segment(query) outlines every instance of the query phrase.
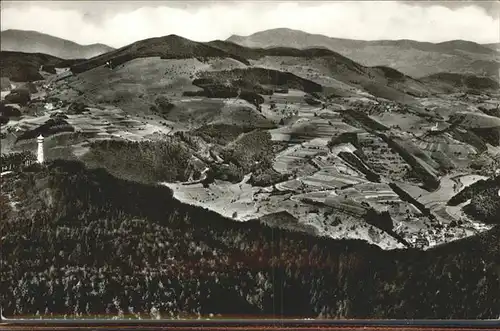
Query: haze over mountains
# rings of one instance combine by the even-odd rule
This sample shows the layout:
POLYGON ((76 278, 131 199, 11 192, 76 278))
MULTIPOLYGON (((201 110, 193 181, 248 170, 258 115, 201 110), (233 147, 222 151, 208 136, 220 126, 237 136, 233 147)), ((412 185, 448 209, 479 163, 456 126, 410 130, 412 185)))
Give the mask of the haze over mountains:
POLYGON ((259 32, 246 36, 233 35, 226 40, 248 47, 289 47, 303 49, 314 47, 323 47, 339 53, 361 64, 368 66, 375 66, 380 65, 389 66, 413 77, 420 77, 440 72, 472 73, 483 76, 498 77, 498 70, 500 63, 500 56, 496 49, 499 45, 493 44, 483 45, 470 41, 456 40, 439 43, 421 42, 410 40, 384 40, 368 41, 334 38, 323 35, 306 33, 302 31, 285 28, 279 28, 259 32))
POLYGON ((114 49, 106 45, 97 43, 89 45, 81 45, 71 41, 35 31, 29 31, 9 29, 1 32, 0 36, 1 40, 1 51, 11 51, 31 53, 42 53, 65 59, 75 59, 90 58, 110 51, 114 49))

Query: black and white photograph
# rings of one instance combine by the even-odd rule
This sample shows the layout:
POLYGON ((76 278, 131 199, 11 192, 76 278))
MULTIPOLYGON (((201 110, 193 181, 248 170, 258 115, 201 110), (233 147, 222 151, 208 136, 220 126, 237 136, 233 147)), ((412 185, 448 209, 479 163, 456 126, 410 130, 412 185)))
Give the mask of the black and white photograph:
POLYGON ((301 320, 500 320, 500 1, 125 1, 1 1, 1 77, 0 298, 1 318, 49 320, 241 320, 264 319, 301 320))

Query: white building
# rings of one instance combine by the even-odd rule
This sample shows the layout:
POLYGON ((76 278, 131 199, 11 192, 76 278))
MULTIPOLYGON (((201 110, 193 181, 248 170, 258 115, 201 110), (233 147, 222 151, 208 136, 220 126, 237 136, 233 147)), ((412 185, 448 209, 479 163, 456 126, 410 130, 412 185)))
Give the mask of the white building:
POLYGON ((37 159, 38 163, 43 164, 44 162, 44 147, 43 145, 44 141, 44 137, 40 134, 37 139, 38 144, 37 159))

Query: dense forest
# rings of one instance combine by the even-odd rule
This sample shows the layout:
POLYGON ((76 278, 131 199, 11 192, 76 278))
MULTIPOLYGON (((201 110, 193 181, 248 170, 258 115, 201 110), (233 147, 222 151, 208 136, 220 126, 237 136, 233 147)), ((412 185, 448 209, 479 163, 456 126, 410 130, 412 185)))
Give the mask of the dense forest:
POLYGON ((107 140, 95 141, 90 144, 90 152, 85 155, 83 159, 86 164, 91 167, 101 167, 118 177, 145 183, 155 183, 161 181, 185 181, 189 178, 189 174, 194 170, 190 161, 190 154, 186 147, 178 139, 169 137, 168 143, 153 141, 149 141, 133 142, 121 140, 107 140))
POLYGON ((387 251, 359 240, 333 240, 270 227, 257 221, 235 222, 210 211, 177 202, 168 188, 118 179, 102 169, 88 169, 81 163, 74 161, 53 161, 42 168, 38 167, 14 174, 2 181, 0 232, 3 258, 1 269, 0 296, 5 316, 21 316, 32 315, 80 317, 99 315, 144 318, 171 318, 215 315, 223 317, 263 315, 273 317, 388 318, 498 318, 500 303, 500 226, 485 233, 425 251, 411 249, 387 251))
POLYGON ((455 206, 465 202, 470 199, 470 203, 464 206, 463 211, 473 218, 486 223, 495 224, 500 224, 500 176, 496 176, 485 180, 480 180, 464 189, 449 200, 448 205, 455 206))
POLYGON ((143 183, 157 183, 161 181, 169 182, 194 180, 199 179, 200 173, 206 166, 210 168, 210 182, 217 178, 235 183, 239 182, 244 178, 245 174, 252 173, 250 182, 258 186, 268 186, 288 178, 272 170, 272 158, 275 153, 284 148, 284 144, 272 141, 269 132, 262 130, 253 130, 243 127, 232 127, 228 125, 217 124, 201 127, 193 133, 178 132, 162 141, 146 141, 134 142, 114 139, 95 141, 89 144, 90 150, 82 159, 87 166, 93 168, 104 168, 116 177, 143 183), (199 144, 201 138, 204 145, 210 144, 211 157, 204 156, 197 153, 203 146, 199 144), (215 162, 214 157, 219 159, 224 162, 215 162))

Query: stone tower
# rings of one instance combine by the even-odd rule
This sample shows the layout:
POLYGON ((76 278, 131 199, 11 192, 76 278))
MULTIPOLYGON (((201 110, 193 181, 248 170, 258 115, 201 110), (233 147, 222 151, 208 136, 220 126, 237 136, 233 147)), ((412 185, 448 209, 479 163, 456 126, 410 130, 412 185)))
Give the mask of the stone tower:
POLYGON ((42 164, 43 162, 44 164, 44 146, 43 148, 44 137, 40 134, 37 139, 38 144, 37 159, 38 163, 42 164))

